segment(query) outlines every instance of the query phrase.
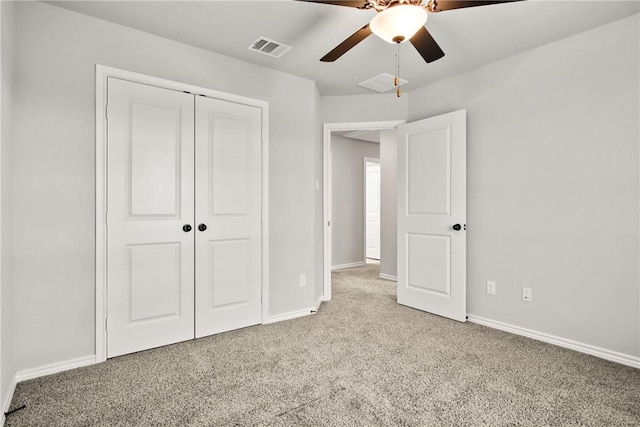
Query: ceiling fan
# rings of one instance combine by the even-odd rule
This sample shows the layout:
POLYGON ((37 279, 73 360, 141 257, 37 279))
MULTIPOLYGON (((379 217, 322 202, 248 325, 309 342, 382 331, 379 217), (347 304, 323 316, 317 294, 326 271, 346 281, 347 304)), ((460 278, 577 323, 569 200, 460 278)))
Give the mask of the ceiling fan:
POLYGON ((372 9, 378 12, 369 23, 361 28, 320 59, 323 62, 332 62, 336 60, 367 37, 373 33, 389 43, 399 44, 409 40, 427 63, 432 62, 443 57, 444 53, 432 36, 424 26, 427 20, 428 12, 438 12, 457 9, 512 2, 521 0, 390 0, 297 0, 309 2, 350 7, 367 10, 372 9))

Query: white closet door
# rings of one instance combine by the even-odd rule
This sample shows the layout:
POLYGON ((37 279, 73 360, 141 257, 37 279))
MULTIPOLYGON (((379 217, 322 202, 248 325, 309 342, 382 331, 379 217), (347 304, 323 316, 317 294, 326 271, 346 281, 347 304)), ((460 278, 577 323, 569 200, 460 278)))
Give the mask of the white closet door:
POLYGON ((196 97, 196 338, 261 323, 261 110, 257 108, 204 97, 196 97))
POLYGON ((111 357, 194 338, 194 278, 193 273, 195 228, 188 232, 182 231, 185 224, 193 227, 194 209, 194 173, 193 168, 194 150, 194 97, 188 94, 110 78, 108 84, 108 287, 107 356, 111 357))

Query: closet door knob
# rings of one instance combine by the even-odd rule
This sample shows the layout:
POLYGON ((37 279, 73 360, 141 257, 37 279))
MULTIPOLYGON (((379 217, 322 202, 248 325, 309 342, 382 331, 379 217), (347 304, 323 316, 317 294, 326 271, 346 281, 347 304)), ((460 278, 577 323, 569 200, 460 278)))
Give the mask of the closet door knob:
POLYGON ((190 232, 192 228, 191 225, 187 224, 184 224, 182 228, 184 232, 190 232))
POLYGON ((199 231, 203 232, 204 231, 207 229, 207 226, 203 223, 199 224, 198 227, 199 231))
POLYGON ((452 228, 457 231, 461 230, 461 225, 459 224, 454 224, 452 228))

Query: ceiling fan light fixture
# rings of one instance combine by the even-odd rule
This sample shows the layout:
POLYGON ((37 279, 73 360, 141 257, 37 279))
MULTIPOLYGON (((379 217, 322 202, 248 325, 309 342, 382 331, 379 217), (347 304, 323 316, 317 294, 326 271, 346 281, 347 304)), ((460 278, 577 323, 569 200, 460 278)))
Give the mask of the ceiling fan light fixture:
POLYGON ((390 7, 380 12, 371 19, 370 28, 372 32, 382 39, 390 43, 400 43, 408 40, 421 28, 425 25, 428 15, 427 11, 423 7, 414 5, 408 5, 404 4, 390 7))

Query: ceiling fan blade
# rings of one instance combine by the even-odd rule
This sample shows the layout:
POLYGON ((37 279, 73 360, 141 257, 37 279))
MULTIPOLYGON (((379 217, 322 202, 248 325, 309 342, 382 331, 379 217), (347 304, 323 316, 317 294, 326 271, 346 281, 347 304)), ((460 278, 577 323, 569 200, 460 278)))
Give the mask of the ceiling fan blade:
POLYGON ((367 37, 372 34, 369 24, 367 24, 357 31, 320 59, 320 61, 325 62, 332 62, 336 60, 348 51, 367 37))
POLYGON ((332 0, 327 1, 319 0, 296 0, 300 1, 325 4, 342 6, 351 7, 361 9, 370 8, 368 0, 341 0, 343 1, 337 0, 338 1, 332 0))
POLYGON ((429 63, 441 58, 445 55, 444 53, 435 40, 424 26, 409 40, 426 62, 429 63))
POLYGON ((427 6, 430 12, 437 12, 449 10, 473 7, 490 5, 494 4, 509 3, 519 1, 525 1, 523 0, 456 0, 436 0, 427 6))

